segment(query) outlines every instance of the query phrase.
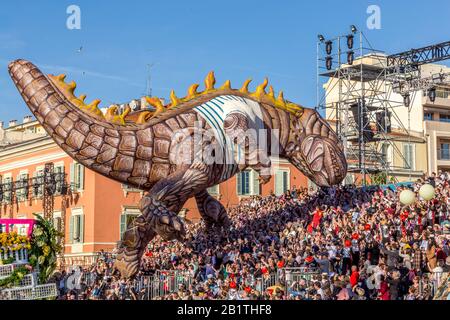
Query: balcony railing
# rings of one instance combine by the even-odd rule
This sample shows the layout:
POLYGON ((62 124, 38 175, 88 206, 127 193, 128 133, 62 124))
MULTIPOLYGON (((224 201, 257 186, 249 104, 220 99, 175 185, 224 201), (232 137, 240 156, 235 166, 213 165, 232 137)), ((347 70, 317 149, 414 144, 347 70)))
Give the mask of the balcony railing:
POLYGON ((438 149, 437 152, 438 160, 441 160, 450 161, 450 149, 438 149))

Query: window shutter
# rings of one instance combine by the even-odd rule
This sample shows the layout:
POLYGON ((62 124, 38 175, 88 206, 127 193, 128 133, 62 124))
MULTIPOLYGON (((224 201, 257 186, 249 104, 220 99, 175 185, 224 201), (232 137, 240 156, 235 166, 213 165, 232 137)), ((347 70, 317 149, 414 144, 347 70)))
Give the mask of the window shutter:
POLYGON ((78 164, 78 172, 79 182, 78 180, 79 187, 77 187, 81 190, 84 190, 84 173, 85 169, 83 165, 82 164, 78 164))
POLYGON ((6 192, 4 189, 4 198, 6 202, 10 202, 12 197, 12 187, 11 183, 12 181, 12 177, 5 177, 4 180, 4 185, 6 189, 6 192))
POLYGON ((123 238, 123 235, 126 230, 126 214, 121 214, 120 219, 120 240, 124 239, 123 238))
POLYGON ((288 191, 290 186, 289 179, 290 179, 289 175, 289 171, 284 171, 283 174, 283 192, 284 192, 288 191))
POLYGON ((41 169, 38 173, 38 181, 39 185, 38 192, 38 197, 43 197, 44 191, 44 171, 42 170, 41 169))
POLYGON ((23 192, 21 179, 21 175, 20 174, 16 176, 15 187, 17 191, 16 190, 16 195, 17 201, 22 201, 22 192, 23 192))
POLYGON ((80 220, 79 218, 80 224, 79 228, 80 232, 79 230, 80 237, 79 235, 80 241, 78 242, 83 243, 84 241, 84 214, 83 214, 79 216, 80 220))
POLYGON ((242 181, 241 183, 242 179, 242 172, 238 172, 240 173, 237 173, 236 178, 237 194, 239 195, 242 195, 242 181))
POLYGON ((217 185, 219 184, 215 185, 207 189, 208 193, 214 195, 218 195, 219 193, 219 185, 217 185))
POLYGON ((71 215, 69 221, 69 242, 72 243, 73 243, 73 239, 74 223, 74 217, 75 216, 71 215))
POLYGON ((75 163, 71 163, 70 166, 70 185, 73 191, 74 190, 76 189, 75 178, 75 163))
POLYGON ((283 171, 279 170, 278 169, 275 173, 275 195, 279 196, 280 195, 283 193, 283 171))
POLYGON ((259 173, 257 171, 253 170, 252 169, 253 181, 253 195, 259 195, 260 193, 260 188, 259 173))

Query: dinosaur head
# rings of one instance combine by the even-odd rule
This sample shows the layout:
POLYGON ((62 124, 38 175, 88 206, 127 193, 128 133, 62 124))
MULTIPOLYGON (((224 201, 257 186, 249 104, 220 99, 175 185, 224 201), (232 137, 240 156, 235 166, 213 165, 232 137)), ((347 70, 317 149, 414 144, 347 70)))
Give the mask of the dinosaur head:
POLYGON ((290 135, 294 138, 286 145, 286 155, 295 166, 311 180, 317 185, 322 187, 335 185, 341 182, 345 178, 347 171, 347 165, 342 144, 335 133, 331 128, 314 109, 305 109, 301 117, 294 120, 292 127, 293 132, 290 135))

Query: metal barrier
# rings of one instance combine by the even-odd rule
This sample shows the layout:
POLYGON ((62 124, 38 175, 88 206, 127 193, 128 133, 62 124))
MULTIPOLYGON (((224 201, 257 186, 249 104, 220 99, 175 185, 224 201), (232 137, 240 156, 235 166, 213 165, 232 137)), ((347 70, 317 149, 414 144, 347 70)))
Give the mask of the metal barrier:
POLYGON ((136 291, 143 293, 143 298, 146 300, 150 300, 169 294, 177 292, 182 284, 187 288, 191 285, 193 281, 193 277, 187 272, 170 270, 171 271, 157 271, 154 275, 150 276, 141 276, 135 279, 133 285, 136 291))
POLYGON ((319 274, 319 270, 316 268, 311 268, 300 267, 296 268, 286 268, 278 269, 276 273, 266 274, 259 278, 255 279, 255 289, 263 293, 267 291, 268 288, 275 286, 280 286, 286 294, 290 294, 290 290, 293 284, 298 283, 303 279, 308 286, 319 274))

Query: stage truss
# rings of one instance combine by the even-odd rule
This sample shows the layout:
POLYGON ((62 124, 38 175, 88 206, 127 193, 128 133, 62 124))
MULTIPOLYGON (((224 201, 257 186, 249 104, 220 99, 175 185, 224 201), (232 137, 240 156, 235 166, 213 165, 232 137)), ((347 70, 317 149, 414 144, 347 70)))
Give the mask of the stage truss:
MULTIPOLYGON (((349 167, 349 174, 358 174, 363 185, 368 183, 374 175, 384 174, 385 182, 395 182, 398 174, 411 178, 414 172, 412 164, 396 142, 425 143, 425 139, 416 133, 411 134, 411 109, 415 98, 421 90, 426 92, 450 79, 450 74, 434 75, 428 78, 421 78, 420 65, 450 58, 449 42, 388 56, 381 51, 373 48, 363 32, 353 30, 348 34, 326 40, 321 36, 317 44, 317 100, 316 109, 326 113, 326 118, 334 125, 339 138, 343 142, 349 167), (407 108, 407 119, 402 120, 398 113, 399 108, 407 108), (403 165, 394 165, 393 159, 399 159, 403 165), (324 90, 324 80, 327 80, 326 87, 324 90), (352 42, 349 46, 349 36, 352 42), (395 121, 395 127, 390 125, 395 121)), ((352 183, 349 175, 345 182, 352 183)))

